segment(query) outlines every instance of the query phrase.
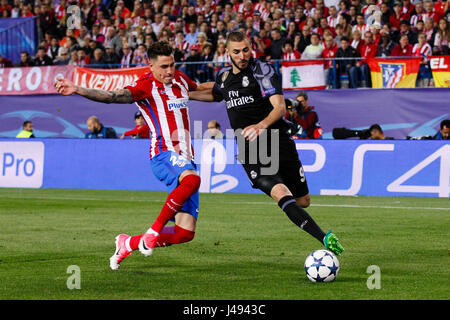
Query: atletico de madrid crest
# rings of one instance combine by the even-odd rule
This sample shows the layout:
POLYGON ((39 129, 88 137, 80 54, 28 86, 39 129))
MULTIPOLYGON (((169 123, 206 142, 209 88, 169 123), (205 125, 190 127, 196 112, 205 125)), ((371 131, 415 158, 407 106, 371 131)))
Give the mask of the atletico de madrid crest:
POLYGON ((393 88, 403 79, 406 72, 405 71, 405 64, 401 63, 400 64, 396 64, 380 63, 381 73, 382 73, 383 85, 384 88, 393 88))

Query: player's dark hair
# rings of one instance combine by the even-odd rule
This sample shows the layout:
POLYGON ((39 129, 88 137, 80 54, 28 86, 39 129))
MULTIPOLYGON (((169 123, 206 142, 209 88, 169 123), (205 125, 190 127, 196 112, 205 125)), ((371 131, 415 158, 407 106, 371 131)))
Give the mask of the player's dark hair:
POLYGON ((305 91, 301 91, 297 94, 296 99, 299 97, 303 97, 305 100, 306 101, 308 100, 308 96, 306 92, 305 91))
POLYGON ((153 60, 157 59, 158 56, 171 56, 173 53, 173 49, 170 44, 166 41, 161 41, 152 44, 149 49, 148 52, 149 59, 153 60))
POLYGON ((378 124, 374 124, 369 128, 369 132, 372 132, 373 130, 377 130, 381 132, 382 134, 383 132, 383 131, 380 125, 378 124))
POLYGON ((32 122, 27 120, 27 122, 26 120, 23 124, 23 128, 26 128, 24 127, 30 123, 32 123, 32 122))
POLYGON ((440 124, 440 128, 441 130, 445 127, 444 126, 448 128, 450 128, 450 119, 447 119, 443 120, 440 124))
POLYGON ((248 39, 245 34, 239 31, 234 31, 228 34, 230 35, 227 36, 226 45, 228 47, 229 42, 240 42, 244 40, 247 40, 248 42, 248 39))

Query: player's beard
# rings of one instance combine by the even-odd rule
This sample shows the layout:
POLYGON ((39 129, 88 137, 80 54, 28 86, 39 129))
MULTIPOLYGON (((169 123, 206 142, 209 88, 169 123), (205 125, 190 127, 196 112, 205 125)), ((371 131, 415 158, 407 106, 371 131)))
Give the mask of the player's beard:
POLYGON ((230 59, 233 65, 241 71, 246 70, 249 65, 249 60, 244 60, 244 59, 240 62, 244 61, 247 62, 247 66, 244 68, 239 67, 239 66, 231 56, 230 55, 230 59))

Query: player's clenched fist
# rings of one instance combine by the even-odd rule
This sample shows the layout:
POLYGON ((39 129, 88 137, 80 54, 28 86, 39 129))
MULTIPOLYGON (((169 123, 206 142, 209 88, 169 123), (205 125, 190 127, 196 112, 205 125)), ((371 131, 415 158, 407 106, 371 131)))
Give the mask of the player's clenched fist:
POLYGON ((73 83, 69 80, 58 77, 55 82, 54 85, 58 93, 64 95, 70 95, 76 92, 76 87, 74 83, 73 83))

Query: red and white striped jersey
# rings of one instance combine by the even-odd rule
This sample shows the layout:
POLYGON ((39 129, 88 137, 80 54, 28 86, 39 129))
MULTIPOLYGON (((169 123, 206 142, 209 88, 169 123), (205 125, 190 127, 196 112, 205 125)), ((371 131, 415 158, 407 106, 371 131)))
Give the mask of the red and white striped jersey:
POLYGON ((327 21, 329 26, 333 28, 336 28, 336 26, 338 23, 339 19, 339 15, 335 18, 330 15, 330 16, 327 17, 327 21))
POLYGON ((182 156, 188 160, 193 160, 194 156, 193 148, 191 143, 190 124, 188 109, 189 91, 197 89, 197 84, 180 71, 176 69, 174 78, 170 84, 165 84, 159 81, 150 73, 144 75, 131 85, 124 88, 131 90, 132 96, 150 129, 150 158, 164 151, 172 151, 182 156))
POLYGON ((370 25, 364 24, 361 26, 357 24, 352 27, 352 32, 356 31, 354 30, 359 30, 361 33, 361 37, 364 39, 365 32, 367 31, 371 31, 371 27, 370 25))
POLYGON ((412 52, 413 56, 420 56, 428 58, 428 57, 432 55, 432 49, 429 43, 425 42, 423 46, 421 47, 419 47, 419 43, 416 43, 413 47, 413 48, 412 52))
POLYGON ((297 60, 301 58, 301 55, 299 51, 295 50, 290 53, 286 52, 283 55, 283 60, 287 61, 292 60, 297 60))

